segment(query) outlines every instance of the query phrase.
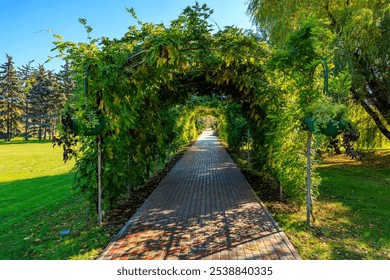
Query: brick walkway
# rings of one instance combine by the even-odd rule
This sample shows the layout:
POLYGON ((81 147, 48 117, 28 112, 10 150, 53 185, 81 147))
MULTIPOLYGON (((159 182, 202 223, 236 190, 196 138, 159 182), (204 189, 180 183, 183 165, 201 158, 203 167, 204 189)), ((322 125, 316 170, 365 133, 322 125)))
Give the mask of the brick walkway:
POLYGON ((187 152, 101 254, 97 259, 135 259, 139 260, 160 259, 176 260, 183 259, 229 260, 270 259, 300 259, 295 249, 258 198, 230 157, 210 131, 205 131, 198 140, 187 152))

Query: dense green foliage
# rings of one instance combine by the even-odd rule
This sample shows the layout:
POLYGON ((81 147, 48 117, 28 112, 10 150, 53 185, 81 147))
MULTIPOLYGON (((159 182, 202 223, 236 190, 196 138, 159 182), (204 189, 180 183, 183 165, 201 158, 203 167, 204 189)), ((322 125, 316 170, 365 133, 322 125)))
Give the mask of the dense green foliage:
MULTIPOLYGON (((89 130, 100 122, 107 123, 102 131, 103 173, 103 197, 106 207, 110 207, 131 189, 140 186, 148 177, 149 171, 156 162, 162 161, 180 146, 196 138, 199 127, 199 120, 202 116, 213 115, 219 120, 220 132, 230 144, 238 140, 227 136, 230 118, 224 116, 223 107, 227 103, 235 100, 245 105, 235 105, 235 111, 245 112, 245 117, 259 120, 260 107, 252 101, 256 98, 255 91, 259 94, 267 89, 268 81, 258 77, 264 75, 263 65, 268 53, 266 45, 255 35, 233 28, 228 28, 213 34, 208 20, 211 11, 205 6, 197 6, 189 7, 168 27, 146 23, 131 27, 121 40, 93 39, 86 43, 63 42, 59 35, 55 46, 72 63, 78 86, 74 99, 69 104, 68 114, 63 119, 63 133, 59 140, 60 144, 65 143, 65 157, 79 153, 76 164, 77 176, 76 185, 86 192, 91 200, 96 200, 97 136, 87 136, 89 130), (195 96, 208 96, 222 101, 210 101, 202 104, 195 96), (75 148, 75 139, 80 139, 81 145, 79 152, 75 148), (75 123, 81 127, 81 131, 75 131, 75 123)), ((81 19, 88 33, 93 30, 81 19)))
MULTIPOLYGON (((334 72, 346 71, 351 78, 351 85, 348 97, 364 109, 373 121, 369 124, 375 125, 382 134, 390 140, 390 82, 390 63, 390 47, 388 38, 390 38, 390 5, 388 1, 381 0, 367 1, 343 1, 317 0, 313 1, 301 0, 250 0, 248 11, 252 16, 254 21, 267 35, 272 46, 278 48, 286 46, 287 39, 290 33, 301 29, 305 22, 313 18, 322 23, 324 33, 332 34, 332 38, 326 42, 326 46, 329 50, 329 62, 335 65, 334 72)), ((364 115, 359 119, 365 119, 364 115)), ((362 137, 367 136, 363 132, 362 137)))
MULTIPOLYGON (((26 140, 31 135, 43 139, 53 137, 62 148, 65 162, 75 157, 75 188, 81 190, 94 207, 98 202, 98 144, 101 148, 102 158, 103 209, 107 211, 144 184, 155 168, 163 163, 181 147, 196 139, 203 129, 212 126, 232 151, 238 151, 243 145, 246 133, 250 131, 251 167, 266 177, 273 177, 296 202, 305 200, 306 170, 306 144, 308 133, 304 118, 309 117, 314 120, 313 151, 323 149, 330 143, 335 150, 340 150, 340 142, 346 150, 354 148, 351 142, 360 139, 360 147, 371 147, 388 137, 388 45, 383 39, 388 32, 389 7, 382 0, 369 4, 365 1, 343 4, 315 1, 309 6, 306 1, 285 1, 285 6, 270 0, 260 1, 251 1, 249 10, 265 32, 263 36, 231 27, 214 32, 208 20, 212 12, 206 5, 187 7, 180 16, 169 25, 138 22, 138 26, 131 26, 121 39, 91 38, 92 29, 84 19, 79 19, 86 29, 88 42, 76 43, 62 40, 61 36, 56 35, 55 47, 67 62, 63 71, 55 75, 41 67, 34 69, 27 65, 15 72, 11 57, 1 66, 0 81, 0 132, 7 141, 23 130, 26 140), (321 133, 329 122, 350 120, 348 131, 341 136, 330 138, 321 133), (63 111, 59 136, 55 135, 61 109, 63 111), (353 27, 359 24, 364 32, 357 34, 353 27), (383 134, 378 138, 378 128, 383 134)), ((70 203, 70 174, 51 175, 27 181, 22 196, 31 196, 30 200, 36 208, 20 218, 11 216, 4 220, 3 232, 6 238, 13 234, 11 226, 32 215, 41 215, 46 209, 42 205, 57 213, 56 203, 70 203), (51 200, 45 196, 47 188, 67 194, 51 200), (53 179, 64 183, 54 184, 53 179)), ((338 175, 340 171, 327 168, 318 173, 312 170, 312 200, 316 199, 321 191, 326 194, 319 197, 320 205, 328 206, 322 201, 335 195, 345 196, 351 189, 367 196, 371 180, 356 189, 356 182, 338 175), (336 190, 332 190, 331 177, 335 177, 336 190), (321 180, 323 174, 325 183, 319 188, 321 180), (340 185, 347 184, 348 188, 341 189, 340 185)), ((27 235, 27 229, 22 229, 31 251, 22 257, 40 258, 34 245, 40 245, 43 238, 52 240, 50 235, 27 235)), ((21 184, 11 174, 7 182, 0 182, 4 197, 19 200, 21 194, 11 192, 21 184)), ((3 209, 3 214, 27 207, 24 202, 3 209)), ((367 179, 361 170, 344 170, 363 181, 367 179)), ((282 214, 278 216, 288 228, 291 216, 282 214)), ((375 245, 380 249, 389 242, 387 236, 375 245)), ((45 226, 53 236, 61 227, 45 226)), ((34 228, 44 224, 42 214, 34 223, 34 228)), ((7 258, 18 257, 8 249, 4 254, 7 258)), ((76 222, 75 228, 81 232, 84 224, 76 222)), ((363 205, 359 203, 350 207, 354 211, 363 205)), ((376 174, 383 177, 385 171, 381 169, 376 174)), ((375 211, 381 217, 388 212, 375 211)), ((374 188, 381 193, 382 184, 374 188)), ((54 237, 53 247, 60 240, 54 237)), ((352 215, 351 221, 361 221, 352 215)), ((362 240, 362 250, 368 246, 362 240)), ((367 236, 378 237, 370 231, 367 236)), ((133 10, 128 11, 137 19, 133 10)), ((372 255, 381 258, 387 255, 372 255)))
POLYGON ((37 68, 32 67, 31 63, 16 70, 11 56, 7 55, 7 62, 1 65, 0 76, 0 138, 9 141, 16 136, 21 135, 27 140, 31 137, 36 137, 40 139, 54 138, 59 119, 59 113, 63 108, 66 100, 70 98, 74 89, 74 82, 72 78, 69 74, 69 64, 65 65, 63 70, 56 74, 51 71, 46 71, 42 65, 37 68))
POLYGON ((28 133, 35 135, 40 139, 46 139, 46 135, 54 136, 58 118, 59 111, 63 108, 65 101, 65 96, 59 91, 57 91, 59 87, 56 83, 56 79, 52 73, 47 71, 41 66, 35 74, 34 72, 34 81, 29 89, 25 104, 26 108, 26 114, 24 115, 26 119, 28 133))
POLYGON ((19 118, 18 111, 21 107, 22 97, 20 82, 17 77, 16 69, 14 67, 13 61, 11 56, 7 55, 7 62, 0 66, 0 134, 2 134, 0 137, 5 139, 9 142, 18 132, 18 126, 19 118))
MULTIPOLYGON (((78 43, 63 41, 62 36, 56 35, 56 48, 72 66, 72 73, 77 83, 74 97, 68 104, 67 111, 62 120, 62 133, 57 142, 64 145, 64 160, 76 156, 77 186, 86 193, 90 200, 97 202, 98 143, 100 138, 103 163, 102 183, 104 208, 108 209, 144 183, 152 169, 180 147, 195 138, 204 125, 204 117, 213 116, 217 120, 219 133, 232 150, 237 150, 242 144, 244 134, 249 128, 251 137, 252 167, 264 175, 275 178, 296 201, 303 201, 305 197, 306 173, 306 147, 307 131, 303 121, 307 115, 316 119, 316 132, 320 132, 327 123, 347 119, 347 95, 352 82, 349 74, 334 63, 333 49, 330 45, 334 40, 334 34, 328 30, 328 23, 314 18, 309 18, 294 32, 289 35, 286 44, 277 50, 270 50, 263 37, 251 32, 229 27, 214 33, 208 20, 212 12, 207 6, 196 5, 185 9, 181 15, 168 26, 138 22, 138 26, 131 26, 121 39, 111 39, 105 38, 93 39, 91 35, 92 29, 84 19, 80 19, 88 34, 88 42, 78 43)), ((315 149, 326 146, 327 139, 319 133, 313 143, 315 149)), ((317 195, 320 178, 312 171, 313 199, 317 195)), ((134 10, 129 10, 135 18, 134 10)))

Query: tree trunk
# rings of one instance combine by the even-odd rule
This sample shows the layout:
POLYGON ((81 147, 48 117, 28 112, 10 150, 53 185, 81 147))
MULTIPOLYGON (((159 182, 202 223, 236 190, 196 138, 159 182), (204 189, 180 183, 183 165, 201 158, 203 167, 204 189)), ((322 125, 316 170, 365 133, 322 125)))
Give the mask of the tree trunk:
POLYGON ((11 140, 11 123, 10 110, 10 106, 8 102, 7 107, 7 118, 6 123, 7 129, 6 127, 7 132, 6 136, 6 140, 9 141, 11 140))
POLYGON ((25 136, 24 138, 26 142, 28 139, 28 127, 29 129, 28 122, 29 118, 28 117, 28 103, 26 103, 26 108, 25 112, 26 116, 25 123, 25 136))
POLYGON ((381 119, 378 115, 364 100, 360 100, 360 103, 366 111, 371 117, 374 121, 376 125, 382 134, 389 140, 390 140, 390 133, 389 129, 387 129, 385 125, 381 119))
POLYGON ((28 117, 26 117, 25 128, 25 136, 24 138, 27 142, 28 138, 28 117))
MULTIPOLYGON (((359 59, 357 62, 359 67, 355 67, 357 72, 365 78, 366 91, 364 97, 359 97, 358 93, 354 87, 351 88, 351 91, 355 99, 359 102, 374 121, 377 127, 380 131, 386 138, 390 140, 390 132, 385 123, 386 121, 389 126, 389 120, 386 116, 388 113, 389 104, 387 99, 388 93, 383 91, 381 83, 376 79, 369 79, 370 76, 375 76, 371 66, 363 64, 364 59, 359 59), (372 103, 374 108, 376 108, 377 112, 372 109, 369 103, 365 101, 365 99, 372 103), (379 117, 382 116, 384 121, 379 117)), ((360 57, 357 53, 357 58, 361 58, 360 57)))
POLYGON ((38 138, 40 142, 42 139, 42 128, 39 124, 38 133, 38 138))
POLYGON ((334 152, 338 155, 342 153, 341 152, 339 144, 339 140, 337 138, 333 137, 332 138, 328 147, 333 148, 334 152))
POLYGON ((56 119, 53 119, 52 126, 52 135, 51 139, 55 139, 57 121, 56 119))

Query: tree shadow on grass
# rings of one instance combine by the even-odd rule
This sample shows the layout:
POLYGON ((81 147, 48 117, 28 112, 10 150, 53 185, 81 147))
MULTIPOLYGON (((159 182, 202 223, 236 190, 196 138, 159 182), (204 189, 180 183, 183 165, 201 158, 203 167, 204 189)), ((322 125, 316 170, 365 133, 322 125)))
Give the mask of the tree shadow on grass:
POLYGON ((84 202, 80 193, 71 190, 72 174, 67 173, 54 176, 50 176, 0 183, 0 242, 1 246, 0 259, 7 260, 40 259, 68 259, 75 255, 99 248, 109 240, 104 228, 98 226, 90 209, 84 202), (68 234, 60 234, 68 231, 68 234))
POLYGON ((5 145, 12 145, 29 144, 37 144, 48 143, 52 143, 52 140, 47 140, 49 139, 43 140, 34 139, 24 140, 17 140, 5 141, 0 139, 0 146, 5 145))
POLYGON ((332 176, 327 176, 323 178, 323 195, 319 197, 319 202, 328 207, 334 207, 335 214, 331 215, 332 208, 327 212, 319 210, 320 214, 329 217, 323 221, 324 225, 319 224, 317 227, 317 235, 327 237, 331 240, 337 240, 334 244, 332 251, 332 256, 336 259, 390 259, 390 188, 383 183, 383 178, 387 175, 377 169, 371 169, 375 176, 371 176, 370 173, 365 173, 360 167, 350 166, 351 172, 338 174, 339 170, 329 170, 327 174, 345 178, 345 180, 341 179, 342 184, 335 185, 332 181, 332 176), (357 179, 351 180, 348 176, 355 176, 357 179), (339 208, 342 213, 336 213, 339 208))

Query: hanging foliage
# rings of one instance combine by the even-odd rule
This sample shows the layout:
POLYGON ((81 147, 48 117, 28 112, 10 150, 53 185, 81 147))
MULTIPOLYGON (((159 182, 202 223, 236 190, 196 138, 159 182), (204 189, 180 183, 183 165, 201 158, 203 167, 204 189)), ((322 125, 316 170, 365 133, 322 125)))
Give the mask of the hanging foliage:
POLYGON ((333 40, 328 45, 331 49, 330 61, 337 65, 335 72, 345 71, 349 73, 351 82, 349 96, 355 104, 363 108, 373 121, 368 122, 371 131, 375 130, 390 141, 390 85, 389 81, 390 69, 390 40, 390 6, 388 1, 379 0, 363 1, 284 0, 282 4, 279 0, 250 0, 248 10, 254 21, 266 34, 273 46, 284 47, 288 37, 291 32, 300 28, 308 18, 315 18, 325 23, 324 32, 332 34, 333 40))
MULTIPOLYGON (((240 148, 242 136, 249 128, 253 139, 252 143, 254 154, 253 167, 276 178, 295 199, 301 200, 305 193, 301 193, 305 175, 302 169, 305 150, 305 133, 302 124, 308 102, 316 98, 318 71, 307 55, 315 54, 318 46, 312 52, 310 43, 301 58, 294 66, 304 65, 297 79, 290 81, 269 65, 270 58, 280 54, 272 54, 267 45, 257 34, 230 27, 214 33, 209 22, 212 11, 205 5, 196 4, 185 9, 181 15, 169 25, 138 22, 138 26, 131 26, 121 39, 91 39, 92 30, 84 19, 79 21, 85 26, 88 36, 88 43, 67 42, 57 35, 56 48, 73 67, 73 74, 77 81, 75 93, 62 120, 62 133, 58 141, 64 148, 64 160, 76 156, 76 186, 82 190, 92 202, 97 202, 97 136, 87 132, 96 129, 102 140, 101 144, 103 165, 102 177, 104 209, 109 209, 132 190, 141 186, 157 163, 162 162, 183 145, 194 139, 205 125, 201 117, 213 116, 217 121, 219 134, 233 150, 240 148), (301 92, 296 85, 308 84, 301 92), (302 75, 307 70, 310 76, 302 75)), ((134 10, 128 10, 135 16, 134 10)))
POLYGON ((188 102, 192 96, 223 96, 232 100, 246 98, 255 89, 261 90, 262 79, 252 74, 263 74, 262 66, 267 55, 266 45, 256 36, 235 28, 229 28, 213 34, 208 20, 212 12, 205 4, 186 8, 182 14, 167 27, 161 24, 142 23, 138 26, 132 26, 122 38, 111 40, 107 38, 91 39, 92 28, 88 26, 86 20, 79 20, 86 28, 89 41, 85 43, 64 42, 60 36, 56 36, 56 49, 71 63, 77 82, 75 97, 68 104, 68 109, 63 118, 61 135, 58 142, 64 146, 64 160, 76 155, 76 186, 85 192, 91 201, 96 201, 96 178, 97 162, 96 133, 102 134, 103 172, 103 199, 106 208, 110 208, 114 203, 123 198, 129 188, 137 188, 148 178, 149 172, 157 160, 162 161, 181 146, 196 138, 198 132, 196 124, 201 108, 205 109, 202 114, 218 114, 216 109, 209 110, 195 103, 188 102))

